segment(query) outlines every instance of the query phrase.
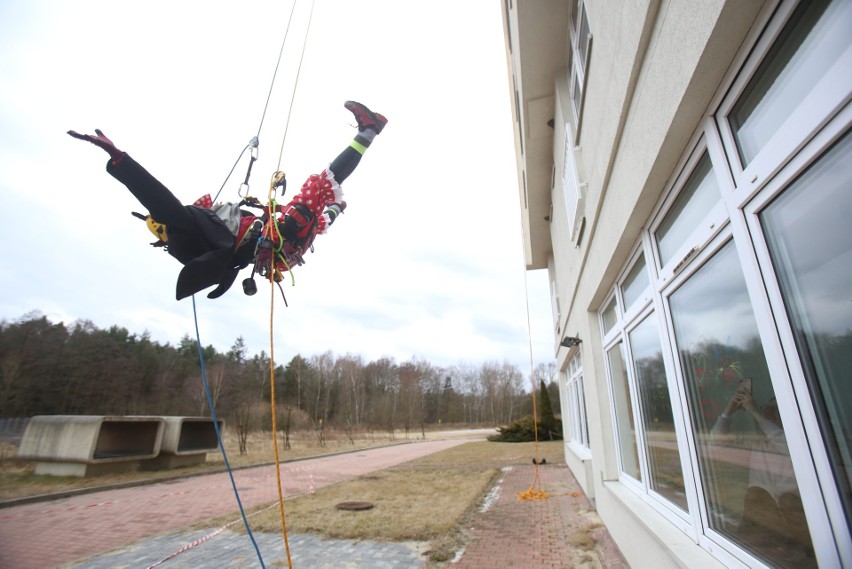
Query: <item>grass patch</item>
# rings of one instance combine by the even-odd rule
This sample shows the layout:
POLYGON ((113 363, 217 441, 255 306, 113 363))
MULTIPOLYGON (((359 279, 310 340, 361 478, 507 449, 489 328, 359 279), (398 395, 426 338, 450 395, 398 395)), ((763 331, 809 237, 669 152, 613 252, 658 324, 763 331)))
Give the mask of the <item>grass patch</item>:
MULTIPOLYGON (((447 469, 431 469, 412 472, 387 470, 323 488, 312 495, 285 502, 285 514, 288 530, 297 533, 316 532, 332 537, 347 539, 367 539, 383 541, 426 541, 449 531, 467 510, 469 504, 489 488, 500 471, 492 468, 475 471, 447 469), (335 508, 339 502, 371 502, 375 507, 366 511, 343 511, 335 508)), ((259 531, 280 532, 280 512, 274 508, 252 520, 252 527, 259 531)))
MULTIPOLYGON (((448 561, 465 541, 464 528, 498 478, 502 467, 513 464, 530 464, 535 454, 534 443, 501 443, 484 441, 465 444, 387 469, 318 489, 314 494, 285 501, 285 518, 288 532, 297 533, 311 532, 334 538, 397 541, 430 541, 430 560, 434 562, 448 561), (355 512, 337 510, 336 505, 342 502, 370 502, 375 506, 371 510, 355 512)), ((274 507, 251 518, 252 531, 281 532, 280 509, 274 507)), ((562 441, 539 443, 539 455, 552 464, 564 463, 562 441)))

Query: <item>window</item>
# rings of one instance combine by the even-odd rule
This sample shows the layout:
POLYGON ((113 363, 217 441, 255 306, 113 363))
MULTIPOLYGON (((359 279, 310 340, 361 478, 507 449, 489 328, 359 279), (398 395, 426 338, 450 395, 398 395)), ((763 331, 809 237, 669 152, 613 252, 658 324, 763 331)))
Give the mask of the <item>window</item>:
POLYGON ((619 454, 622 472, 637 480, 641 480, 636 432, 632 400, 623 349, 623 344, 619 342, 607 351, 607 357, 610 373, 612 394, 617 432, 619 454))
POLYGON ((579 353, 570 360, 564 373, 566 390, 566 404, 567 420, 565 425, 567 428, 567 438, 568 442, 587 450, 589 446, 588 430, 587 423, 581 359, 579 353))
POLYGON ((845 1, 815 0, 810 2, 802 2, 789 19, 783 30, 732 109, 729 119, 742 165, 746 167, 778 130, 787 118, 793 115, 797 107, 828 72, 831 67, 849 48, 849 36, 852 23, 852 3, 845 1))
POLYGON ((562 183, 568 221, 567 226, 572 241, 576 241, 580 224, 577 221, 578 212, 581 206, 582 192, 585 185, 580 183, 575 158, 575 151, 571 123, 565 122, 565 147, 562 183))
POLYGON ((652 314, 629 333, 629 339, 633 360, 638 395, 641 405, 641 412, 644 428, 644 443, 648 459, 649 484, 650 488, 684 510, 688 510, 680 453, 678 447, 672 408, 672 400, 670 396, 657 321, 652 314))
POLYGON ((681 520, 687 515, 688 503, 672 401, 659 326, 653 309, 646 301, 651 299, 650 277, 644 254, 640 253, 634 259, 620 285, 624 309, 620 309, 619 298, 614 295, 601 313, 610 384, 611 403, 616 432, 621 471, 632 480, 631 484, 642 489, 681 520))
POLYGON ((719 202, 721 198, 720 190, 712 171, 712 165, 708 154, 704 151, 669 211, 656 231, 656 237, 661 263, 664 266, 673 259, 675 253, 683 248, 684 243, 689 243, 689 237, 715 204, 719 202))
POLYGON ((847 133, 832 149, 798 178, 759 215, 799 353, 829 451, 829 455, 847 518, 852 518, 852 448, 852 398, 848 393, 848 379, 852 373, 852 305, 849 298, 852 287, 852 228, 849 221, 852 214, 852 203, 849 192, 852 185, 852 134, 847 133))
POLYGON ((555 330, 559 333, 561 326, 561 311, 557 283, 554 274, 553 276, 554 271, 551 268, 551 278, 550 282, 551 296, 551 304, 553 321, 555 330))
POLYGON ((775 10, 730 83, 721 84, 717 99, 671 177, 656 210, 641 231, 636 253, 627 261, 598 310, 613 422, 613 445, 622 473, 622 482, 728 566, 816 567, 852 566, 849 529, 852 516, 852 399, 847 392, 852 368, 852 139, 852 1, 778 1, 767 8, 775 10), (743 180, 759 180, 750 191, 737 191, 743 180), (820 88, 836 97, 814 98, 820 88))
POLYGON ((629 311, 643 296, 650 284, 650 281, 646 269, 644 258, 641 255, 626 277, 624 282, 621 287, 625 306, 625 311, 629 311))
POLYGON ((579 126, 579 121, 581 114, 589 54, 591 47, 591 34, 584 0, 577 0, 573 7, 570 35, 570 56, 571 66, 569 84, 569 89, 575 120, 579 126))
POLYGON ((689 399, 689 413, 698 456, 699 474, 709 515, 709 526, 769 561, 784 566, 804 566, 810 563, 810 538, 801 498, 756 322, 734 245, 730 242, 670 296, 670 303, 678 353, 689 399))
POLYGON ((618 319, 616 299, 613 297, 607 306, 602 312, 601 318, 603 326, 603 331, 605 335, 613 329, 618 319))

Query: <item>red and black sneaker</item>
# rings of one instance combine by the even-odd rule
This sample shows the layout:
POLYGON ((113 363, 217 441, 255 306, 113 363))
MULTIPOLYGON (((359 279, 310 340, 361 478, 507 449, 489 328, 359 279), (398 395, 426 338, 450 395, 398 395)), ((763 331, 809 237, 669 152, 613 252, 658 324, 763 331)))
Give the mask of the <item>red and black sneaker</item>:
POLYGON ((388 121, 383 115, 373 112, 363 104, 353 101, 347 101, 344 105, 346 109, 353 113, 358 124, 358 130, 361 131, 368 129, 372 130, 377 133, 380 133, 388 121))

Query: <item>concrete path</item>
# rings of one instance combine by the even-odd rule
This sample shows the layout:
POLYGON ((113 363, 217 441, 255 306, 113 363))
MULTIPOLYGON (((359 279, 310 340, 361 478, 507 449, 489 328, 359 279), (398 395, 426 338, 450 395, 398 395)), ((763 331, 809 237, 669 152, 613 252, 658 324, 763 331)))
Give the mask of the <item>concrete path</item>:
MULTIPOLYGON (((0 567, 20 569, 49 569, 83 559, 199 522, 223 516, 233 516, 237 506, 227 473, 190 477, 175 481, 81 495, 55 501, 18 506, 0 510, 0 567)), ((389 467, 470 441, 460 439, 411 443, 283 464, 281 470, 284 495, 291 496, 346 479, 389 467)), ((233 472, 241 500, 245 510, 278 500, 274 465, 233 472)), ((156 556, 171 552, 158 551, 156 556)))

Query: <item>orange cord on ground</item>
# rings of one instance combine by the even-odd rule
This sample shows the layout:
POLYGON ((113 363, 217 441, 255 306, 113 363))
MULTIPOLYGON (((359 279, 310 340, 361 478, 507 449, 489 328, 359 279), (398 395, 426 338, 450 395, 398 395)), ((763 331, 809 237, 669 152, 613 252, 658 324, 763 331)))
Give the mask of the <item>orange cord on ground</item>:
POLYGON ((529 294, 527 289, 526 274, 524 274, 524 280, 526 296, 528 337, 529 343, 530 367, 530 379, 532 388, 533 412, 535 443, 535 456, 534 460, 535 468, 535 476, 533 481, 528 490, 516 493, 519 500, 543 500, 549 497, 548 493, 542 489, 541 484, 539 466, 541 461, 539 457, 538 423, 537 418, 536 392, 531 331, 529 303, 529 294))

